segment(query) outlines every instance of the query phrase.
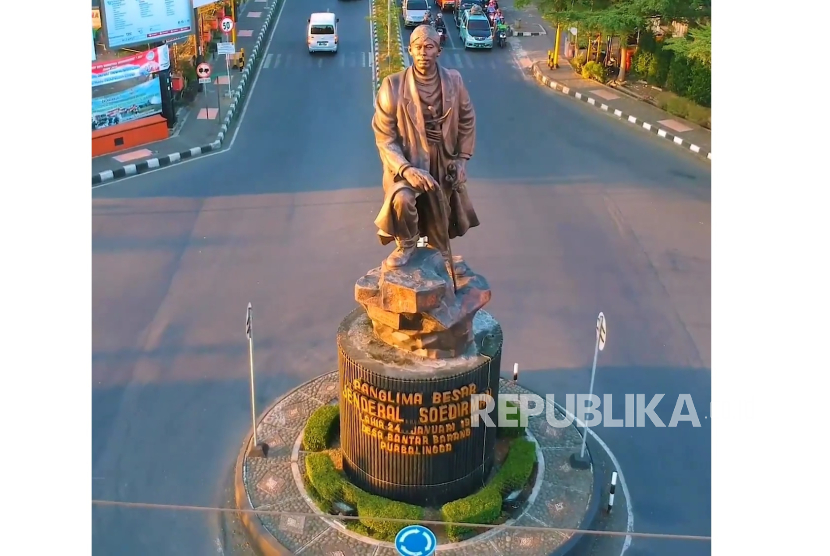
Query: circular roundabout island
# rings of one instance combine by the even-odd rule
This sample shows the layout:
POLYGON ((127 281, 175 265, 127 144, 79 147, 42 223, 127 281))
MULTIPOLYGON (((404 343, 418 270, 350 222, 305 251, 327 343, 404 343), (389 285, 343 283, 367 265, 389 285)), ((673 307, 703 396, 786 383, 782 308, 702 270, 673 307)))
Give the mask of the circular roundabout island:
MULTIPOLYGON (((443 556, 536 555, 567 554, 581 535, 557 529, 579 530, 589 526, 598 508, 598 491, 592 468, 575 470, 568 461, 571 454, 579 450, 582 436, 574 426, 554 427, 545 420, 547 411, 527 417, 527 426, 504 426, 493 430, 494 446, 492 461, 471 494, 450 501, 417 505, 372 494, 356 485, 350 478, 342 444, 341 413, 343 392, 342 371, 330 372, 304 384, 275 401, 261 416, 257 425, 257 438, 269 446, 265 456, 250 450, 252 439, 249 435, 238 457, 235 472, 235 497, 240 516, 254 548, 263 555, 305 554, 335 556, 398 555, 394 542, 396 534, 409 524, 424 523, 437 537, 436 553, 443 556), (473 528, 462 524, 490 525, 473 528)), ((533 393, 514 382, 498 379, 498 391, 502 394, 528 394, 533 393)), ((553 407, 556 419, 565 420, 559 408, 553 407)), ((517 409, 504 422, 519 418, 517 409)), ((398 498, 410 499, 406 490, 398 498)))

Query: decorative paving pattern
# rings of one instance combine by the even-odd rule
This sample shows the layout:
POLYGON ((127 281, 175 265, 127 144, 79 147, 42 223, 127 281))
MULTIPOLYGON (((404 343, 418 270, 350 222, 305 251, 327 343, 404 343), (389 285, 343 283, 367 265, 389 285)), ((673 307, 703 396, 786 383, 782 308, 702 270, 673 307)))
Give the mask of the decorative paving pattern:
POLYGON ((240 37, 249 37, 253 36, 253 30, 238 30, 237 35, 240 37))
MULTIPOLYGON (((332 516, 321 513, 305 492, 302 477, 305 470, 305 456, 299 450, 303 428, 312 412, 323 405, 337 402, 339 389, 337 372, 331 372, 306 383, 280 399, 264 414, 257 427, 258 436, 271 446, 267 458, 240 458, 237 474, 238 500, 244 500, 243 505, 259 509, 317 515, 263 514, 253 520, 255 524, 249 533, 275 546, 280 545, 293 553, 324 554, 332 556, 398 556, 393 544, 376 541, 347 531, 342 523, 332 516)), ((568 463, 569 454, 579 449, 582 435, 572 426, 557 428, 548 426, 543 415, 530 417, 528 429, 539 445, 541 456, 536 495, 531 497, 513 524, 540 529, 536 530, 495 529, 464 542, 438 545, 440 556, 500 556, 511 554, 534 556, 548 555, 569 540, 572 535, 543 528, 552 527, 575 529, 589 525, 585 522, 593 494, 594 482, 592 470, 573 470, 568 463)), ((501 379, 500 391, 504 393, 531 393, 518 384, 501 379)), ((562 420, 565 416, 556 408, 555 417, 562 420)))
POLYGON ((601 89, 595 89, 588 91, 596 96, 604 99, 605 100, 613 100, 618 99, 621 97, 607 90, 601 89))
POLYGON ((676 132, 682 133, 683 132, 692 131, 692 128, 676 120, 671 119, 657 121, 657 123, 662 125, 676 132))
POLYGON ((112 157, 119 162, 125 163, 130 161, 148 157, 152 156, 153 152, 148 149, 141 149, 116 156, 112 157))

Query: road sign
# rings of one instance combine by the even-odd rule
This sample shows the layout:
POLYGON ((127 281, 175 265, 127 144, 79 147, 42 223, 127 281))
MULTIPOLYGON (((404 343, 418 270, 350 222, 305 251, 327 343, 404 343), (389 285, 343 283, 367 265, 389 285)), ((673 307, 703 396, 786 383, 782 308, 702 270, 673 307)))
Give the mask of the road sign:
POLYGON ((219 55, 235 55, 235 47, 234 43, 219 43, 217 47, 218 49, 217 51, 219 55))
POLYGON ((572 34, 575 36, 577 36, 578 32, 578 29, 575 27, 571 27, 570 30, 571 34, 572 34))
POLYGON ((234 21, 228 17, 226 17, 221 20, 220 27, 223 33, 230 33, 233 29, 234 25, 234 21))
POLYGON ((604 315, 601 311, 598 316, 596 328, 598 341, 598 347, 599 351, 603 350, 605 346, 607 335, 607 325, 606 320, 604 315))
POLYGON ((395 547, 399 554, 403 556, 430 556, 435 553, 437 546, 437 539, 433 532, 421 525, 412 525, 401 529, 395 538, 395 547))
POLYGON ((209 77, 200 77, 198 81, 201 84, 207 84, 211 83, 211 78, 209 77))
POLYGON ((201 78, 209 78, 211 74, 211 68, 209 64, 205 63, 200 63, 196 69, 197 74, 201 80, 201 78))

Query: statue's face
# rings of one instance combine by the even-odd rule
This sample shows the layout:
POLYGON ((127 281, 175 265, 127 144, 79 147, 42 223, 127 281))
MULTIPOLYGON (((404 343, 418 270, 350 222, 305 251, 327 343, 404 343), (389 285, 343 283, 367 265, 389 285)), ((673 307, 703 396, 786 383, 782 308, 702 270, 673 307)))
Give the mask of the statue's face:
POLYGON ((436 62, 440 54, 441 50, 440 46, 433 41, 427 38, 423 38, 412 42, 409 47, 409 53, 412 58, 414 67, 421 73, 430 73, 436 66, 436 62))

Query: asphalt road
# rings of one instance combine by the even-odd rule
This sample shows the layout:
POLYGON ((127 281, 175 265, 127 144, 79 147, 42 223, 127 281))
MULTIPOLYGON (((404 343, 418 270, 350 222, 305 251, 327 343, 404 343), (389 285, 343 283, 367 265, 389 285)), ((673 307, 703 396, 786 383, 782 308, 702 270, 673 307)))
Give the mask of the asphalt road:
MULTIPOLYGON (((249 300, 254 305, 259 407, 295 385, 336 367, 335 334, 339 321, 354 307, 354 281, 389 252, 376 241, 372 222, 381 201, 380 167, 371 132, 371 70, 361 64, 370 47, 366 2, 321 1, 313 5, 287 0, 267 53, 273 55, 260 74, 231 150, 93 190, 93 498, 187 505, 223 505, 225 480, 250 423, 243 311, 249 300), (328 8, 340 16, 341 50, 336 56, 308 56, 302 30, 310 12, 328 8)), ((521 382, 541 393, 587 392, 596 314, 602 310, 608 318, 608 345, 599 360, 595 393, 665 395, 656 412, 668 423, 678 393, 691 393, 703 426, 694 430, 687 422, 674 429, 596 429, 618 458, 630 488, 637 531, 705 535, 710 533, 710 190, 710 166, 670 146, 527 81, 508 50, 467 53, 449 48, 442 54, 447 66, 460 68, 478 114, 478 147, 470 167, 470 192, 483 225, 453 243, 453 250, 489 279, 494 297, 488 308, 505 327, 505 375, 519 361, 521 382)), ((92 508, 94 553, 168 556, 216 553, 218 516, 175 511, 92 508)), ((627 555, 698 555, 711 553, 709 543, 635 540, 627 555)))

